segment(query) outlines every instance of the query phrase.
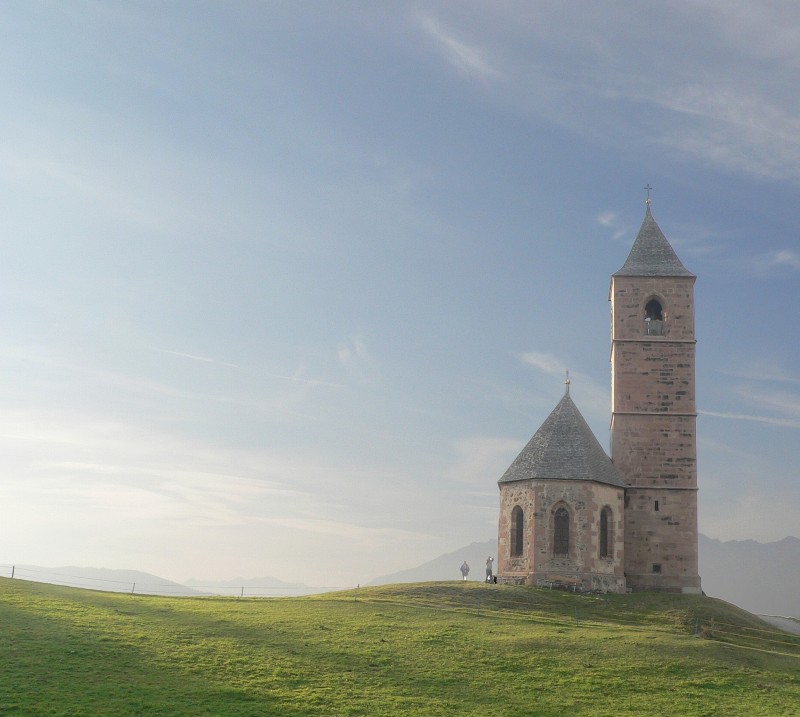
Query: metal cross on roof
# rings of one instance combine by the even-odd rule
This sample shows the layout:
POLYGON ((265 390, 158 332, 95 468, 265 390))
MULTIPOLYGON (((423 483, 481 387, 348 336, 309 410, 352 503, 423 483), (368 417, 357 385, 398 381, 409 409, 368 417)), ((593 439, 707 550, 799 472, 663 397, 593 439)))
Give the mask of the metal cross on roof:
POLYGON ((571 383, 569 376, 569 372, 570 371, 566 370, 566 376, 564 381, 565 387, 565 395, 569 395, 569 387, 571 383))
POLYGON ((646 204, 648 207, 651 203, 650 192, 653 188, 649 183, 643 188, 646 190, 647 194, 646 200, 646 204))

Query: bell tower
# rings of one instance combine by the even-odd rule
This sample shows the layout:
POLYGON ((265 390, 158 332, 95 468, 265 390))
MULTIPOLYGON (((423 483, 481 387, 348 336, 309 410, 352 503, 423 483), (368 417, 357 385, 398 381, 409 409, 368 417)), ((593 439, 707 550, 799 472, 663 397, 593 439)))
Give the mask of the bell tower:
POLYGON ((694 275, 685 268, 653 218, 648 197, 645 217, 625 264, 610 278, 612 387, 611 459, 625 482, 625 574, 628 587, 637 590, 656 590, 692 593, 701 593, 698 565, 697 490, 695 376, 694 275))

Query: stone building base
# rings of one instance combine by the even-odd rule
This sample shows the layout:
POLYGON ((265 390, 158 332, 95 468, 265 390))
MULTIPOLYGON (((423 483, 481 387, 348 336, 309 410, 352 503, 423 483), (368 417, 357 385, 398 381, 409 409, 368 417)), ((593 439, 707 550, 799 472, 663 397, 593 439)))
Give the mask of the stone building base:
POLYGON ((573 573, 537 572, 525 574, 498 575, 498 583, 503 584, 528 585, 540 587, 557 588, 571 590, 578 592, 626 593, 626 582, 624 577, 606 574, 590 573, 573 573))
POLYGON ((686 577, 671 576, 652 574, 627 574, 627 581, 630 591, 635 592, 648 591, 687 594, 703 594, 701 586, 701 580, 699 576, 686 577))

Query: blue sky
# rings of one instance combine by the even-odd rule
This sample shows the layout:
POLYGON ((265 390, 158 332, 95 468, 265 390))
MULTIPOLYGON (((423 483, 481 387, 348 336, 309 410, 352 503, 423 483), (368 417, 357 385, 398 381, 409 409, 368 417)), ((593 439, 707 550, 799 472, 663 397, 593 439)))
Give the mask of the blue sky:
POLYGON ((794 305, 800 272, 800 98, 800 19, 790 2, 218 2, 5 2, 0 7, 2 88, 0 172, 3 259, 0 263, 0 562, 126 567, 177 579, 272 575, 317 585, 349 585, 416 564, 497 533, 497 479, 561 397, 567 368, 574 400, 606 448, 609 418, 609 276, 623 264, 644 214, 644 184, 653 185, 653 214, 685 265, 696 274, 700 529, 712 538, 775 540, 797 532, 800 521, 800 319, 794 305))

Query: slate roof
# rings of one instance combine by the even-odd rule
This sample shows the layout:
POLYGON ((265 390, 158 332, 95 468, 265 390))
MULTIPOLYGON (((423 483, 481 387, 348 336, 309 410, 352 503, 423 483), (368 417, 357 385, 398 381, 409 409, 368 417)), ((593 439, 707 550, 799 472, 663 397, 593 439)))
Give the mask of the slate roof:
POLYGON ((623 487, 625 484, 610 459, 602 448, 567 392, 558 404, 497 483, 534 479, 541 480, 588 480, 623 487))
POLYGON ((681 276, 692 277, 696 276, 684 267, 661 230, 653 218, 648 204, 644 219, 627 259, 623 266, 614 276, 661 276, 670 277, 681 276))

